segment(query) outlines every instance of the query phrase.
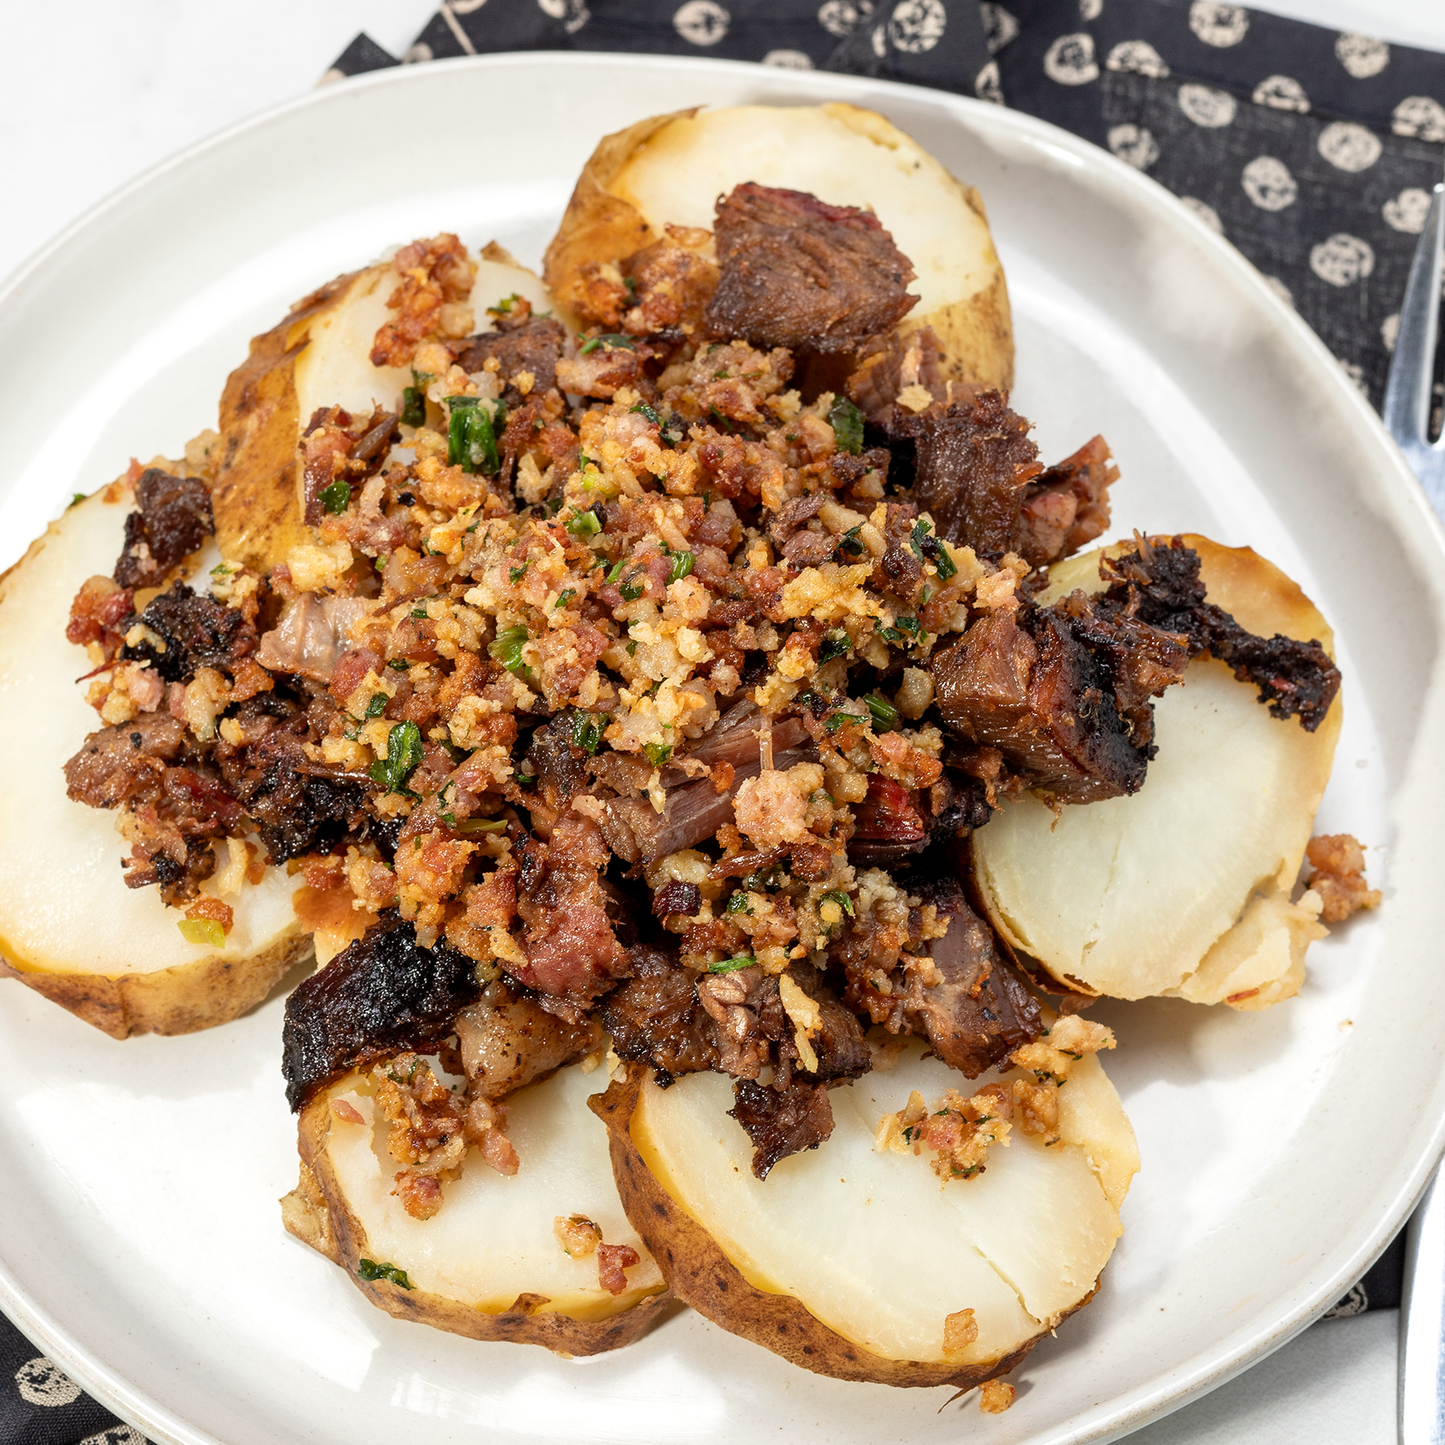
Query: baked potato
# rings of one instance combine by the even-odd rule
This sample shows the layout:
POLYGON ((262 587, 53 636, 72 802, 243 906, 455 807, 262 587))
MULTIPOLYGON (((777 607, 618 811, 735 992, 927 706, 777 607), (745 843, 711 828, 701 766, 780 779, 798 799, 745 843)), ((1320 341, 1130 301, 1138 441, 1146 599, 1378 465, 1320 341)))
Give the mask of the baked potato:
POLYGON ((117 1039, 144 1032, 179 1034, 227 1022, 258 1002, 310 946, 291 905, 295 881, 272 869, 258 886, 237 878, 227 898, 235 920, 220 949, 189 942, 154 889, 127 889, 119 863, 123 848, 112 814, 66 799, 63 765, 97 721, 75 679, 89 668, 83 651, 64 640, 70 605, 80 583, 113 567, 132 494, 119 482, 71 506, 0 581, 0 735, 15 765, 0 798, 0 866, 7 883, 0 899, 0 968, 117 1039))
POLYGON ((712 253, 707 238, 684 233, 709 231, 714 226, 714 201, 745 182, 812 193, 826 203, 871 209, 917 272, 913 292, 920 299, 897 328, 902 337, 929 326, 938 339, 940 377, 1009 391, 1013 381, 1013 341, 1006 285, 978 192, 961 183, 903 132, 875 112, 838 102, 815 107, 748 106, 686 111, 652 118, 603 139, 584 168, 545 260, 544 280, 561 305, 586 316, 590 280, 600 273, 618 276, 628 258, 674 233, 705 258, 712 253))
MULTIPOLYGON (((592 1103, 609 1125, 613 1165, 623 1204, 675 1295, 721 1326, 819 1374, 904 1386, 976 1386, 1013 1368, 1043 1336, 1091 1297, 1120 1232, 1119 1209, 1139 1162, 1134 1136, 1111 1083, 1094 1057, 1079 1058, 1057 1093, 1058 1122, 1045 1136, 1015 1129, 1006 1147, 992 1146, 981 1172, 943 1184, 916 1149, 880 1147, 881 1124, 915 1092, 929 1102, 960 1082, 960 1075, 912 1041, 890 1072, 875 1072, 830 1093, 836 1129, 820 1149, 783 1159, 763 1181, 751 1171, 752 1141, 728 1115, 730 1081, 718 1074, 690 1074, 664 1089, 639 1067, 592 1103), (951 1332, 945 1321, 971 1311, 951 1332)), ((970 1088, 1033 1077, 1015 1069, 981 1076, 970 1088)))
POLYGON ((599 1078, 575 1064, 508 1097, 508 1133, 522 1164, 512 1177, 492 1171, 474 1149, 464 1158, 461 1177, 447 1184, 445 1204, 434 1218, 411 1217, 392 1193, 393 1164, 386 1152, 385 1130, 374 1110, 372 1083, 361 1073, 347 1075, 316 1095, 300 1117, 301 1183, 281 1204, 289 1231, 342 1266, 372 1302, 394 1315, 474 1338, 536 1344, 570 1355, 591 1355, 629 1343, 657 1321, 667 1300, 662 1275, 623 1212, 609 1169, 606 1135, 584 1103, 599 1078), (601 1286, 596 1249, 567 1253, 555 1224, 575 1215, 596 1226, 608 1246, 629 1246, 639 1257, 616 1294, 601 1286))
MULTIPOLYGON (((1339 698, 1315 732, 1272 716, 1224 664, 1204 656, 1190 663, 1183 682, 1155 702, 1158 753, 1138 794, 1055 810, 1031 795, 1009 804, 970 840, 974 879, 990 919, 1005 939, 1068 990, 1131 999, 1160 994, 1254 1010, 1292 996, 1302 983, 1304 949, 1324 932, 1317 895, 1291 896, 1328 778, 1341 725, 1339 698)), ((1200 556, 1207 597, 1254 633, 1333 643, 1329 626, 1296 583, 1249 548, 1225 548, 1202 537, 1184 539, 1200 556)), ((1100 590, 1098 551, 1054 566, 1044 603, 1077 589, 1100 590)))

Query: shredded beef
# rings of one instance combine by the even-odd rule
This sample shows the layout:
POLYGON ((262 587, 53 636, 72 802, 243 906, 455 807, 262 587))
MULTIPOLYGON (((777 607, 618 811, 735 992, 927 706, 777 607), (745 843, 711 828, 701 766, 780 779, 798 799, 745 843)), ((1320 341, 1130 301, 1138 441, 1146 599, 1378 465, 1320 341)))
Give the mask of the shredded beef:
POLYGON ((533 379, 529 392, 544 393, 556 385, 556 365, 566 346, 566 329, 554 319, 530 317, 521 325, 479 334, 467 339, 456 361, 468 373, 480 372, 489 358, 497 359, 499 379, 511 386, 520 372, 530 373, 533 379))
POLYGON ((814 1085, 796 1079, 782 1092, 742 1078, 734 1085, 735 1105, 728 1113, 744 1128, 755 1147, 752 1162, 752 1173, 762 1181, 779 1161, 791 1155, 816 1147, 830 1137, 834 1123, 826 1085, 814 1085))
POLYGON ((1041 566, 1079 550, 1107 530, 1110 514, 1106 491, 1119 475, 1103 436, 1095 436, 1070 457, 1043 472, 1023 488, 1012 548, 1031 566, 1041 566))
POLYGON ((287 999, 283 1032, 283 1073, 292 1110, 297 1112, 319 1088, 350 1069, 401 1050, 429 1051, 451 1032, 456 1015, 479 997, 474 961, 442 941, 429 949, 417 946, 414 926, 390 911, 359 940, 349 945, 326 967, 301 983, 287 999))
POLYGON ((68 797, 92 807, 110 809, 131 801, 157 801, 161 796, 165 769, 186 754, 188 737, 184 723, 165 714, 146 714, 129 723, 104 728, 89 735, 79 751, 64 765, 68 797))
POLYGON ((612 1037, 614 1051, 625 1060, 647 1062, 659 1071, 658 1082, 666 1087, 674 1076, 718 1068, 719 1053, 711 1038, 708 1015, 700 1005, 696 987, 697 975, 658 949, 639 944, 630 951, 630 977, 606 997, 600 1012, 601 1023, 612 1037))
POLYGON ((918 301, 906 289, 915 276, 913 267, 871 212, 828 204, 807 193, 743 183, 717 203, 714 233, 721 275, 704 317, 710 333, 727 338, 743 337, 756 346, 783 347, 826 353, 850 351, 868 338, 892 328, 918 301))
POLYGON ((330 852, 364 835, 368 826, 364 806, 370 786, 360 778, 344 775, 307 755, 305 748, 309 735, 308 719, 299 713, 273 727, 245 750, 222 750, 222 767, 235 793, 252 818, 274 862, 280 863, 315 852, 330 852))
POLYGON ((932 971, 892 963, 898 947, 886 937, 888 930, 869 917, 849 922, 833 952, 833 960, 842 967, 848 985, 844 1001, 893 1033, 906 1032, 923 1037, 942 1060, 972 1078, 1000 1062, 1009 1052, 1039 1036, 1043 1027, 1039 1006, 1010 965, 1001 958, 988 925, 969 908, 958 880, 947 876, 909 881, 924 903, 934 905, 938 917, 950 920, 944 937, 924 944, 911 941, 919 920, 910 917, 909 955, 929 954, 932 971))
POLYGON ((200 667, 230 669, 255 650, 258 641, 255 627, 240 611, 194 591, 186 583, 178 583, 168 591, 153 598, 138 616, 134 615, 122 622, 119 629, 123 635, 138 623, 160 639, 163 647, 146 638, 122 649, 122 659, 146 661, 168 682, 189 682, 200 667))
POLYGON ((215 530, 210 495, 204 484, 196 478, 178 478, 155 467, 143 472, 134 486, 138 510, 127 515, 123 550, 115 566, 114 578, 121 588, 132 589, 158 585, 175 565, 194 553, 215 530))

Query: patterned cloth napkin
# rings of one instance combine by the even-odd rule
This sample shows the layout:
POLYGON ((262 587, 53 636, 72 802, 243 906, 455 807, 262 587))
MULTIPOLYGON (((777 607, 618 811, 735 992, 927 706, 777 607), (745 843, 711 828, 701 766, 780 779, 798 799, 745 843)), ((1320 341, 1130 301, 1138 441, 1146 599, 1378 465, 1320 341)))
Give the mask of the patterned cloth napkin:
MULTIPOLYGON (((1207 225, 1227 237, 1314 328, 1358 387, 1380 407, 1408 269, 1434 186, 1445 169, 1445 57, 1209 0, 845 0, 561 0, 447 0, 400 61, 363 34, 354 39, 324 78, 333 80, 398 64, 497 51, 565 50, 707 55, 796 69, 823 69, 932 86, 1020 109, 1086 137, 1170 188, 1207 225)), ((0 1315, 0 1445, 144 1445, 143 1437, 97 1405, 0 1315)), ((1399 1305, 1404 1244, 1399 1239, 1326 1318, 1399 1305)))

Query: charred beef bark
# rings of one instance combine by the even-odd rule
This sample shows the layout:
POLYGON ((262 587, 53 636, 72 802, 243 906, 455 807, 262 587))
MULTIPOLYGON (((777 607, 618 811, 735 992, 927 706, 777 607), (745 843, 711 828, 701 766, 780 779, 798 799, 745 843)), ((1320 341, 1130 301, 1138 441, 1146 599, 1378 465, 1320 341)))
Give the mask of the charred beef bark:
POLYGON ((869 918, 850 922, 831 951, 847 982, 844 1002, 894 1033, 907 1032, 926 1038, 937 1056, 972 1079, 1001 1061, 1008 1053, 1041 1034, 1043 1026, 1038 1004, 999 952, 988 925, 969 908, 959 881, 950 876, 908 881, 908 887, 950 921, 946 935, 923 946, 912 941, 918 925, 911 917, 909 953, 931 955, 932 972, 893 964, 897 944, 890 953, 888 931, 869 918))
POLYGON ((1340 686, 1340 675, 1319 641, 1304 642, 1279 635, 1267 639, 1245 631, 1226 611, 1205 601, 1206 588, 1200 576, 1200 557, 1179 538, 1140 539, 1135 548, 1117 559, 1104 559, 1100 569, 1112 585, 1095 604, 1095 611, 1107 618, 1132 617, 1152 628, 1186 637, 1190 658, 1206 652, 1233 668, 1236 677, 1255 686, 1274 717, 1297 717, 1306 730, 1312 732, 1322 723, 1340 686))
POLYGON ((831 1135, 835 1125, 825 1085, 814 1085, 797 1078, 786 1089, 779 1091, 743 1078, 734 1085, 735 1105, 728 1113, 744 1128, 755 1147, 751 1171, 762 1181, 781 1159, 808 1149, 815 1149, 831 1135))
POLYGON ((193 591, 186 583, 179 583, 151 600, 139 615, 133 615, 121 623, 119 630, 123 635, 138 623, 161 640, 162 647, 146 638, 121 650, 122 660, 147 661, 168 682, 189 682, 199 668, 230 669, 255 650, 258 640, 256 629, 240 611, 193 591))
POLYGON ((472 960, 443 941, 428 949, 417 946, 414 927, 389 910, 361 939, 351 944, 320 972, 303 981, 287 1000, 283 1033, 283 1069, 290 1108, 298 1112, 318 1089, 347 1070, 401 1050, 429 1051, 452 1032, 458 1013, 476 1001, 481 993, 472 960))
POLYGON ((918 301, 906 289, 916 274, 872 212, 828 204, 807 193, 743 183, 717 204, 714 233, 720 272, 717 289, 705 312, 705 325, 715 337, 747 339, 752 345, 829 353, 852 351, 866 339, 892 328, 918 301))
POLYGON ((143 472, 134 486, 138 509, 126 517, 123 550, 115 566, 114 578, 122 588, 131 589, 159 585, 170 569, 196 551, 215 530, 210 495, 204 484, 196 478, 178 478, 155 467, 143 472))
POLYGON ((526 756, 531 771, 536 777, 538 794, 555 814, 568 808, 573 796, 587 785, 589 756, 587 752, 573 743, 574 721, 573 713, 569 710, 559 713, 534 731, 526 756))
POLYGON ((563 353, 566 343, 566 330, 556 319, 529 317, 519 324, 507 326, 505 316, 494 331, 473 335, 464 344, 456 362, 469 373, 482 371, 488 359, 497 359, 499 379, 510 387, 520 373, 529 373, 533 379, 527 392, 541 395, 556 385, 556 363, 563 353))
POLYGON ((600 1020, 612 1038, 614 1049, 623 1060, 647 1062, 658 1071, 657 1083, 667 1088, 674 1076, 718 1068, 719 1052, 711 1038, 708 1016, 699 1003, 696 987, 697 975, 660 950, 641 944, 629 951, 632 976, 606 997, 601 1009, 600 1020))

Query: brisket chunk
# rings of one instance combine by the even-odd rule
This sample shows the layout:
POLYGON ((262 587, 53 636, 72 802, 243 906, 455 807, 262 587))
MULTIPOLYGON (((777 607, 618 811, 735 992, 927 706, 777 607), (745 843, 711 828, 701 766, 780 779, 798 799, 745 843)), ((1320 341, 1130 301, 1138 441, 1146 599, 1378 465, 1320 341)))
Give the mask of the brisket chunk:
POLYGON ((1178 537, 1170 539, 1140 539, 1132 551, 1101 563, 1103 574, 1113 582, 1095 607, 1099 613, 1113 617, 1129 616, 1150 627, 1186 638, 1190 658, 1206 652, 1230 666, 1240 680, 1254 684, 1276 718, 1298 717, 1307 731, 1313 732, 1323 720, 1340 686, 1340 675, 1319 641, 1304 642, 1279 635, 1267 639, 1245 631, 1225 610, 1206 602, 1198 555, 1178 537))
POLYGON ((202 482, 194 478, 178 478, 155 467, 143 472, 134 486, 138 509, 126 517, 123 549, 114 569, 114 579, 124 589, 157 586, 173 567, 200 548, 206 538, 215 532, 210 494, 202 482))
POLYGON ((934 658, 932 668, 939 708, 947 725, 970 741, 994 748, 1039 791, 1066 802, 1083 802, 1138 792, 1154 752, 1152 709, 1147 700, 1181 677, 1188 657, 1179 638, 1133 626, 1112 628, 1078 593, 1064 605, 995 611, 973 625, 961 640, 934 658))
POLYGON ((717 204, 714 234, 720 270, 717 289, 705 312, 705 325, 714 336, 747 339, 752 345, 829 353, 852 351, 868 338, 892 328, 918 301, 906 289, 916 274, 872 212, 828 204, 805 192, 765 187, 750 182, 739 185, 717 204))
POLYGON ((761 1181, 782 1158, 816 1147, 832 1135, 834 1123, 825 1085, 814 1085, 797 1078, 784 1091, 765 1087, 745 1078, 734 1085, 735 1105, 728 1113, 744 1128, 755 1147, 752 1162, 752 1173, 761 1181))
POLYGON ((283 1033, 283 1068, 289 1105, 298 1112, 317 1089, 351 1068, 402 1050, 429 1051, 452 1032, 458 1013, 477 1000, 480 992, 472 959, 442 941, 430 949, 417 946, 414 926, 390 911, 359 940, 351 944, 326 967, 302 982, 287 1000, 283 1033))
POLYGON ((558 1018, 529 997, 497 979, 483 990, 480 1000, 464 1009, 454 1021, 462 1063, 474 1096, 497 1100, 585 1055, 597 1046, 601 1034, 590 1019, 574 1024, 558 1018))
POLYGON ((1032 566, 1040 566, 1078 551, 1105 531, 1111 518, 1106 491, 1119 475, 1103 436, 1095 436, 1071 456, 1040 474, 1024 486, 1012 549, 1032 566))
POLYGON ((186 583, 177 583, 172 589, 153 598, 138 616, 133 615, 121 623, 119 630, 123 635, 138 622, 161 640, 162 647, 147 639, 122 649, 122 659, 146 661, 168 682, 189 682, 200 667, 230 669, 256 649, 258 637, 255 627, 240 611, 193 591, 186 583))
POLYGON ((110 809, 131 801, 154 802, 160 799, 166 767, 180 759, 186 752, 187 734, 185 724, 165 713, 143 714, 130 723, 103 728, 89 735, 80 749, 64 766, 68 797, 92 807, 110 809))

